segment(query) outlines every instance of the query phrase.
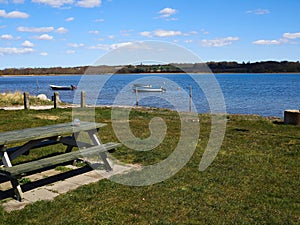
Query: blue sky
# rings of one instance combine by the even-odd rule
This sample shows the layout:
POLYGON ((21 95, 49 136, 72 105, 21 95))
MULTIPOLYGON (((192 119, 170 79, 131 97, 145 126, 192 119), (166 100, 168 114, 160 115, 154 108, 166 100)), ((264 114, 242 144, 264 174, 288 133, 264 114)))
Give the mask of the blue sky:
POLYGON ((284 61, 299 61, 300 55, 300 1, 294 0, 278 0, 274 1, 266 0, 211 0, 207 1, 193 0, 65 0, 0 0, 0 68, 42 67, 91 65, 100 57, 119 46, 133 42, 147 40, 153 40, 174 43, 188 49, 196 54, 204 61, 225 61, 250 62, 271 60, 284 61))

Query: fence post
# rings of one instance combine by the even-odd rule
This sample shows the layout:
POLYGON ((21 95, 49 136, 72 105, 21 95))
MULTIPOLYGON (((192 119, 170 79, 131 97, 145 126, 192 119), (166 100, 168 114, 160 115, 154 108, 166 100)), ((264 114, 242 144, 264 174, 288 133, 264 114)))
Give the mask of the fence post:
POLYGON ((29 94, 28 92, 24 92, 23 97, 24 95, 24 109, 30 109, 29 94))
POLYGON ((86 106, 86 95, 85 91, 81 91, 81 108, 85 108, 86 106))
POLYGON ((54 102, 54 108, 55 110, 58 106, 59 98, 59 93, 58 92, 54 92, 53 100, 54 102))

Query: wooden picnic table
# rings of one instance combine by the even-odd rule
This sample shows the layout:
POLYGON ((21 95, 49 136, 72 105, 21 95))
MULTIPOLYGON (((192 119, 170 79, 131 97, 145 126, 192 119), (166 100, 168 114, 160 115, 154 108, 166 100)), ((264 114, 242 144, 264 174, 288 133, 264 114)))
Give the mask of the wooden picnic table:
POLYGON ((21 201, 23 197, 23 193, 20 185, 18 182, 18 178, 29 172, 37 170, 73 160, 91 154, 99 154, 107 171, 113 170, 108 161, 106 152, 109 150, 114 149, 120 146, 120 144, 111 142, 102 145, 97 134, 100 128, 107 125, 103 123, 85 122, 80 122, 80 124, 75 124, 71 122, 69 123, 65 123, 39 127, 29 128, 18 130, 3 132, 0 133, 0 155, 4 166, 0 168, 0 174, 9 178, 12 184, 17 200, 21 201), (16 165, 12 165, 12 160, 23 154, 27 154, 31 149, 43 147, 61 143, 67 146, 65 153, 29 162, 16 165), (72 151, 73 147, 78 147, 81 151, 72 151), (19 146, 13 147, 9 147, 10 145, 14 145, 24 143, 19 146), (83 133, 85 134, 83 139, 78 137, 83 133))

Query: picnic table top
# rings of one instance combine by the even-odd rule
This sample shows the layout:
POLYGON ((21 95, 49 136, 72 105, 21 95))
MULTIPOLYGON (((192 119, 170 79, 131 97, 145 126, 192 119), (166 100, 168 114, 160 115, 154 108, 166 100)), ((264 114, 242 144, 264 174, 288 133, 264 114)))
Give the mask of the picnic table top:
POLYGON ((4 132, 0 132, 0 146, 3 145, 11 144, 19 142, 35 140, 63 135, 72 133, 76 132, 85 131, 96 129, 97 129, 106 125, 105 123, 86 122, 82 121, 81 120, 80 125, 75 125, 71 122, 67 123, 63 123, 52 125, 37 127, 21 129, 22 130, 16 130, 4 132))

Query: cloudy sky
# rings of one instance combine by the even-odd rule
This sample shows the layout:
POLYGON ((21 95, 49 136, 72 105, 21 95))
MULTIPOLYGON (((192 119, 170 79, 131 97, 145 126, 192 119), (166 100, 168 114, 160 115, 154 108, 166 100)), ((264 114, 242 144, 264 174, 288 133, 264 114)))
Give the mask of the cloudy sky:
POLYGON ((194 0, 66 0, 0 0, 0 68, 71 66, 92 65, 95 61, 108 52, 121 46, 133 42, 147 40, 153 40, 174 43, 191 51, 197 55, 204 61, 228 61, 249 62, 271 60, 281 60, 299 61, 300 55, 300 1, 294 0, 246 0, 212 0, 206 1, 194 0))

